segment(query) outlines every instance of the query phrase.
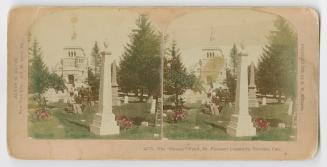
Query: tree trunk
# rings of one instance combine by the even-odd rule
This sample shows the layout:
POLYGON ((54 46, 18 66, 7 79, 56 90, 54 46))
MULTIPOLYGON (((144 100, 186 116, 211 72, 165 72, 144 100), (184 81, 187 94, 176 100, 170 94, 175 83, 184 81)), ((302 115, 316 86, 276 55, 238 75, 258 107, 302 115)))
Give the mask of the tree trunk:
POLYGON ((133 94, 134 93, 136 97, 140 97, 138 95, 138 89, 134 89, 136 90, 133 90, 133 94))
POLYGON ((178 99, 178 93, 176 93, 175 96, 175 104, 176 108, 177 108, 179 104, 178 99))
POLYGON ((281 91, 278 91, 278 103, 281 103, 281 91))
POLYGON ((140 102, 143 102, 144 89, 142 87, 140 97, 140 102))
MULTIPOLYGON (((158 103, 158 97, 156 96, 155 98, 156 102, 155 107, 156 105, 155 110, 155 119, 154 123, 155 127, 157 126, 158 122, 158 111, 157 107, 158 103)), ((151 101, 151 103, 152 103, 152 102, 151 101)))

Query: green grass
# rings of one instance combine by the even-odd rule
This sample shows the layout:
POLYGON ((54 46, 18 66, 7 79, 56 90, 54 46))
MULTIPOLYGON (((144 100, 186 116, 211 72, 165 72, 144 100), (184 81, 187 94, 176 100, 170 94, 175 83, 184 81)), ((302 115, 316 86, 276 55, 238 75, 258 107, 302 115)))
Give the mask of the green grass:
POLYGON ((38 119, 36 113, 35 114, 35 110, 37 107, 38 106, 34 103, 32 101, 29 105, 28 127, 28 132, 32 138, 43 138, 47 139, 48 138, 52 138, 56 137, 61 138, 65 136, 65 133, 62 125, 61 125, 59 120, 50 113, 50 117, 47 119, 38 119))
MULTIPOLYGON (((190 105, 186 105, 188 109, 186 118, 185 119, 176 123, 169 123, 165 122, 164 129, 164 135, 169 139, 224 139, 228 139, 229 136, 226 134, 224 126, 228 122, 227 120, 222 122, 223 123, 218 123, 218 121, 219 117, 202 113, 201 110, 203 107, 199 104, 192 104, 190 105), (194 129, 197 125, 200 129, 194 129)), ((228 112, 229 108, 227 108, 222 112, 228 112)))
POLYGON ((146 121, 150 123, 148 124, 153 124, 154 122, 154 114, 150 114, 150 109, 151 105, 148 103, 128 103, 130 104, 125 104, 121 106, 117 107, 113 107, 113 113, 118 116, 126 116, 129 118, 133 119, 135 125, 140 125, 142 121, 146 121))
POLYGON ((187 110, 187 115, 185 119, 176 123, 171 123, 165 122, 164 129, 164 133, 165 137, 169 139, 184 140, 199 140, 203 139, 212 140, 290 140, 290 136, 296 132, 290 128, 277 128, 277 124, 282 122, 289 126, 290 124, 291 117, 287 115, 287 105, 281 104, 268 105, 250 109, 250 114, 254 117, 260 117, 269 121, 273 123, 273 126, 264 131, 258 131, 256 136, 252 137, 235 137, 229 136, 226 132, 226 127, 228 126, 233 109, 228 107, 224 108, 222 112, 219 116, 205 114, 200 111, 204 109, 203 105, 197 104, 186 104, 187 110), (194 129, 197 125, 200 129, 194 129))
POLYGON ((251 139, 254 140, 258 140, 275 141, 286 141, 291 140, 290 137, 292 135, 294 135, 295 131, 293 129, 289 128, 283 128, 285 129, 277 128, 271 128, 266 131, 260 133, 256 136, 251 139))
POLYGON ((43 139, 54 138, 63 138, 65 135, 65 133, 62 126, 61 126, 59 121, 58 119, 54 117, 50 117, 49 119, 45 120, 34 121, 28 120, 30 121, 28 125, 28 132, 32 138, 39 138, 43 139))
MULTIPOLYGON (((154 121, 154 114, 150 114, 150 104, 146 103, 131 103, 113 107, 113 113, 117 116, 126 116, 134 121, 134 125, 131 129, 121 130, 119 135, 97 136, 93 134, 89 131, 97 107, 87 107, 83 108, 83 114, 76 114, 69 112, 72 108, 63 103, 49 104, 49 108, 50 118, 41 120, 36 117, 35 110, 37 106, 33 100, 29 100, 28 132, 30 137, 38 139, 121 139, 125 140, 150 139, 159 139, 159 137, 154 137, 154 133, 160 134, 160 127, 155 127, 153 123, 154 121), (140 125, 143 120, 149 122, 150 126, 146 127, 140 125)), ((250 113, 252 117, 259 117, 269 121, 271 125, 268 129, 262 132, 258 131, 256 136, 252 137, 231 137, 226 132, 226 128, 229 123, 233 108, 226 107, 219 116, 206 114, 200 111, 206 108, 200 104, 186 104, 187 110, 187 114, 184 120, 174 123, 170 123, 164 122, 164 137, 176 140, 249 140, 286 141, 290 140, 290 136, 295 134, 295 130, 290 128, 291 122, 291 117, 287 113, 287 105, 283 104, 277 104, 262 106, 250 109, 250 113), (278 123, 285 123, 287 128, 278 128, 278 123), (199 129, 194 128, 199 126, 199 129)))
POLYGON ((135 125, 130 129, 125 130, 121 130, 120 135, 97 136, 91 133, 89 129, 95 114, 96 107, 92 108, 85 107, 82 114, 75 114, 71 112, 71 108, 67 105, 62 103, 54 104, 49 104, 49 109, 50 117, 47 119, 41 120, 36 117, 34 110, 37 106, 35 105, 33 101, 30 101, 29 110, 29 118, 28 129, 30 137, 34 138, 43 139, 158 139, 158 137, 154 137, 154 133, 159 133, 159 129, 157 127, 151 126, 146 127, 139 124, 143 121, 149 121, 154 122, 154 115, 150 113, 150 105, 146 103, 137 103, 125 104, 121 106, 116 107, 112 108, 115 115, 124 115, 133 120, 135 120, 135 125))
POLYGON ((271 126, 276 127, 278 126, 278 123, 285 123, 288 128, 291 124, 291 120, 292 120, 291 116, 287 114, 288 108, 289 107, 285 104, 271 104, 269 105, 261 106, 257 108, 252 108, 250 109, 250 113, 252 116, 253 117, 259 117, 263 118, 267 120, 271 123, 271 126))

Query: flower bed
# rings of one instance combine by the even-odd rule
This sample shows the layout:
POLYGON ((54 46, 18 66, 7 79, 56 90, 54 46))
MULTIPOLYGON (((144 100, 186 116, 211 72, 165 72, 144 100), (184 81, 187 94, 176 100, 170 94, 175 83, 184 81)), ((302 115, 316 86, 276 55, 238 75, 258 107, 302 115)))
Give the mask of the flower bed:
POLYGON ((255 118, 254 120, 254 124, 257 130, 261 131, 265 131, 269 126, 269 122, 265 120, 262 118, 255 118))
POLYGON ((166 115, 167 115, 165 120, 168 122, 173 123, 175 123, 184 119, 187 113, 185 109, 178 109, 176 110, 168 113, 167 111, 166 115))
POLYGON ((119 127, 123 130, 129 129, 133 127, 133 120, 125 116, 120 116, 117 118, 117 122, 118 126, 121 126, 119 127))

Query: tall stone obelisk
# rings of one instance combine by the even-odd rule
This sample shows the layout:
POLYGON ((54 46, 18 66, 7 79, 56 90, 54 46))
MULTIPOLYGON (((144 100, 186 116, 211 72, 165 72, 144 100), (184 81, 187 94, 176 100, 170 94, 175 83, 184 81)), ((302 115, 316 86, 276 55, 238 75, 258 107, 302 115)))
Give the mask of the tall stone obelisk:
POLYGON ((255 76, 255 66, 253 62, 252 62, 250 66, 250 83, 248 88, 249 98, 249 107, 258 107, 259 105, 256 97, 256 93, 255 76))
POLYGON ((119 134, 119 126, 117 126, 117 124, 115 120, 115 116, 112 112, 112 96, 111 75, 111 65, 110 58, 111 54, 107 51, 103 51, 102 53, 101 51, 102 58, 102 62, 100 74, 100 81, 99 102, 98 111, 95 116, 93 122, 90 127, 90 131, 95 134, 98 135, 106 135, 119 134))
POLYGON ((115 106, 119 106, 121 104, 118 92, 117 74, 117 65, 115 59, 112 64, 112 83, 111 81, 112 85, 112 105, 115 106))
POLYGON ((237 68, 237 84, 236 93, 235 110, 233 114, 232 115, 231 120, 227 128, 227 133, 232 136, 240 137, 245 136, 252 136, 256 135, 256 130, 254 126, 253 125, 251 117, 249 114, 248 109, 248 71, 246 61, 247 55, 245 54, 240 54, 238 58, 239 58, 239 64, 237 68))

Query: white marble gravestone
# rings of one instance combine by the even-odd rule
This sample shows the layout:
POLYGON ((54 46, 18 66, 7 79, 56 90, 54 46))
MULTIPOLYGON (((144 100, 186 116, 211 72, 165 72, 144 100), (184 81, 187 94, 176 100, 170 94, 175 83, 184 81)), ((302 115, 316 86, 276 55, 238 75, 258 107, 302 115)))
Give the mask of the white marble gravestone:
POLYGON ((256 135, 256 129, 253 125, 251 116, 249 115, 248 108, 248 73, 246 61, 247 55, 243 54, 240 54, 239 59, 239 64, 237 68, 237 82, 236 95, 235 110, 233 114, 230 122, 227 128, 227 133, 232 136, 240 137, 245 136, 252 136, 256 135))
POLYGON ((286 102, 287 105, 288 103, 288 115, 292 115, 293 111, 293 102, 291 98, 288 98, 286 102))
POLYGON ((120 130, 119 125, 118 127, 115 119, 115 115, 112 112, 112 96, 111 75, 111 71, 110 52, 106 51, 102 51, 104 52, 101 52, 102 57, 102 61, 100 77, 100 83, 99 100, 99 104, 98 111, 96 114, 90 127, 90 131, 95 134, 98 135, 106 135, 119 134, 120 130))
POLYGON ((151 114, 154 114, 156 109, 156 100, 154 99, 152 99, 150 111, 151 114))
POLYGON ((124 104, 128 104, 129 102, 128 96, 126 94, 124 97, 124 104))
POLYGON ((249 107, 257 107, 259 106, 256 96, 256 91, 255 78, 254 63, 252 62, 250 66, 250 82, 248 90, 249 88, 249 107))
POLYGON ((152 103, 153 99, 153 96, 150 96, 147 101, 148 103, 152 103))
POLYGON ((120 106, 121 103, 120 102, 118 91, 117 75, 117 65, 115 59, 112 64, 112 105, 115 106, 120 106))
POLYGON ((262 105, 266 105, 267 101, 266 97, 262 97, 262 105))

